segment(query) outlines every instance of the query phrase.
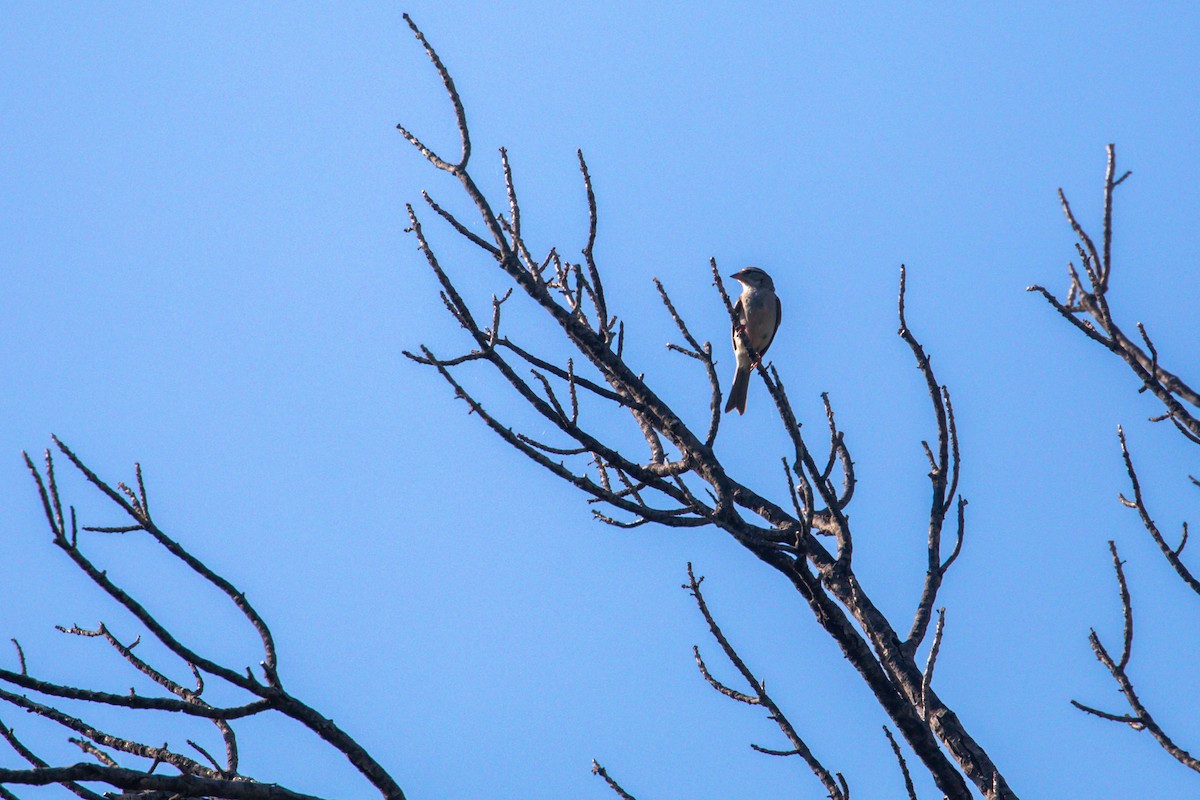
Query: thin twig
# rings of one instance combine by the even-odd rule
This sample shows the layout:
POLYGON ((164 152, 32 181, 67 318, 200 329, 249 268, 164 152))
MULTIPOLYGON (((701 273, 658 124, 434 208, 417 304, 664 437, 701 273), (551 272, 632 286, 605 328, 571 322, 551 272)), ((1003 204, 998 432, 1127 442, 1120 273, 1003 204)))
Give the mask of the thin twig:
POLYGON ((898 744, 888 726, 883 725, 882 728, 890 744, 902 772, 905 784, 906 792, 909 800, 917 800, 915 789, 908 767, 898 744))
POLYGON ((929 718, 929 710, 926 700, 930 689, 944 630, 945 618, 945 607, 938 609, 938 617, 935 629, 933 642, 929 652, 925 668, 922 677, 922 712, 927 723, 929 718))
POLYGON ((787 718, 767 693, 764 684, 756 678, 729 642, 711 614, 700 588, 703 578, 696 578, 690 561, 687 566, 688 583, 683 586, 693 597, 711 633, 729 660, 743 677, 754 692, 754 698, 725 687, 712 678, 699 655, 698 648, 694 648, 697 664, 706 680, 721 693, 738 701, 764 707, 792 745, 792 750, 785 752, 768 750, 753 744, 754 749, 773 755, 799 755, 834 800, 848 800, 834 777, 815 756, 787 718))
POLYGON ((597 761, 593 760, 592 765, 592 773, 601 777, 614 792, 623 800, 636 800, 633 796, 629 794, 612 778, 608 774, 604 767, 600 765, 597 761))

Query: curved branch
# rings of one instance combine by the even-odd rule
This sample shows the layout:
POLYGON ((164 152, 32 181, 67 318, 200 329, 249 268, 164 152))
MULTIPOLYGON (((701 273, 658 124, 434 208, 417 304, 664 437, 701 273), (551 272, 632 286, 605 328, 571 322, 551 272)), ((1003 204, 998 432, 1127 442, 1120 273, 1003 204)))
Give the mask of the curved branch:
POLYGON ((892 749, 901 770, 904 779, 907 797, 911 800, 917 800, 915 788, 906 762, 897 742, 888 727, 884 724, 883 729, 892 749))
POLYGON ((1143 525, 1163 554, 1167 561, 1189 588, 1200 595, 1200 582, 1182 561, 1180 555, 1186 540, 1186 532, 1178 548, 1173 548, 1168 544, 1150 515, 1143 498, 1140 482, 1128 449, 1123 427, 1118 426, 1118 435, 1122 456, 1134 495, 1133 502, 1120 497, 1126 505, 1137 510, 1143 525))
POLYGON ((929 517, 927 549, 927 571, 922 593, 909 634, 903 645, 908 652, 915 653, 924 638, 945 572, 941 554, 941 536, 945 517, 951 503, 947 498, 957 485, 959 470, 957 435, 947 389, 939 385, 933 371, 929 357, 908 326, 905 313, 906 283, 906 267, 901 264, 898 309, 900 325, 898 333, 912 351, 925 382, 933 408, 937 432, 937 451, 936 458, 924 442, 931 466, 929 477, 932 487, 932 496, 929 517))
POLYGON ((403 18, 425 50, 428 57, 436 69, 453 104, 462 146, 461 158, 457 164, 450 165, 431 152, 403 127, 397 126, 404 136, 418 148, 429 160, 448 172, 459 174, 466 168, 471 152, 471 145, 464 107, 449 72, 432 46, 408 14, 404 13, 403 18))
POLYGON ((1162 729, 1142 702, 1127 672, 1133 641, 1133 615, 1129 590, 1115 543, 1110 540, 1109 545, 1117 578, 1123 617, 1123 639, 1122 652, 1119 660, 1113 659, 1094 629, 1090 631, 1089 642, 1096 658, 1110 673, 1133 713, 1129 715, 1119 715, 1108 713, 1072 700, 1074 706, 1087 713, 1104 719, 1129 725, 1136 730, 1147 730, 1168 754, 1185 766, 1200 773, 1200 761, 1175 743, 1173 739, 1162 729))
POLYGON ((832 800, 849 800, 848 792, 844 793, 835 778, 816 757, 787 718, 767 693, 763 682, 756 678, 729 642, 711 614, 700 588, 704 577, 696 578, 690 561, 687 565, 688 583, 683 586, 694 599, 713 636, 731 662, 753 690, 755 696, 749 696, 725 687, 710 676, 699 654, 698 648, 693 648, 698 666, 706 680, 720 693, 744 703, 763 706, 794 748, 788 751, 777 751, 751 745, 757 751, 776 756, 799 755, 822 784, 832 800))

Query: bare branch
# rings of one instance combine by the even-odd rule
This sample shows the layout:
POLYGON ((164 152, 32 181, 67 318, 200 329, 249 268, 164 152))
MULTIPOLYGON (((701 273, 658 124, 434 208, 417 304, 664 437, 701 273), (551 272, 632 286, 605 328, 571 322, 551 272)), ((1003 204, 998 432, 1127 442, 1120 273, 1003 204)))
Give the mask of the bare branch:
MULTIPOLYGON (((1104 198, 1103 249, 1103 258, 1100 266, 1101 272, 1101 291, 1106 291, 1111 270, 1112 211, 1113 203, 1113 189, 1119 181, 1114 181, 1115 165, 1115 148, 1113 144, 1109 144, 1106 149, 1107 159, 1104 198)), ((1119 180, 1123 181, 1130 173, 1126 172, 1119 180)))
POLYGON ((70 737, 68 741, 78 746, 82 751, 91 755, 96 758, 98 762, 107 766, 114 767, 118 766, 116 762, 106 753, 91 742, 87 740, 70 737))
POLYGON ((780 757, 785 757, 802 754, 796 749, 788 750, 777 750, 764 747, 751 743, 750 746, 755 751, 768 755, 780 757))
POLYGON ((611 340, 610 327, 612 323, 609 317, 600 274, 594 259, 594 247, 596 239, 598 218, 596 203, 591 177, 581 149, 577 153, 586 192, 589 217, 589 231, 587 243, 582 251, 588 270, 591 284, 594 288, 593 299, 598 320, 597 331, 607 342, 611 340))
POLYGON ((1151 517, 1143 499, 1140 482, 1127 446, 1125 435, 1122 427, 1118 427, 1118 436, 1124 462, 1134 495, 1133 501, 1124 501, 1126 505, 1137 510, 1143 525, 1161 551, 1168 562, 1189 588, 1200 595, 1200 583, 1180 558, 1183 544, 1182 540, 1178 549, 1173 548, 1168 544, 1151 517))
MULTIPOLYGON (((26 455, 27 464, 33 473, 43 497, 43 503, 55 538, 55 542, 90 579, 137 618, 175 654, 236 685, 251 691, 261 688, 256 682, 200 656, 182 644, 139 603, 109 579, 105 572, 95 567, 65 535, 59 516, 52 511, 48 495, 40 475, 26 455)), ((81 471, 99 488, 119 505, 131 512, 124 498, 84 467, 81 471)), ((50 482, 53 491, 54 503, 58 504, 56 487, 50 482)), ((70 458, 80 466, 80 462, 70 454, 70 458)))
POLYGON ((211 719, 232 720, 254 715, 272 707, 270 701, 261 699, 241 706, 225 707, 216 707, 201 703, 170 698, 109 693, 62 685, 36 679, 22 673, 15 673, 0 669, 0 679, 17 686, 51 696, 134 709, 172 711, 192 716, 211 719))
MULTIPOLYGON (((12 729, 0 721, 0 736, 23 758, 36 769, 24 772, 41 772, 49 768, 48 764, 34 753, 17 737, 12 729)), ((48 781, 42 785, 48 785, 52 783, 60 783, 71 792, 84 800, 103 800, 100 795, 88 789, 69 779, 58 781, 48 781)), ((7 782, 0 778, 0 779, 0 789, 7 782)), ((21 781, 11 781, 16 784, 21 781)))
POLYGON ((509 201, 510 215, 510 220, 499 219, 508 234, 512 245, 512 249, 523 263, 529 274, 540 280, 541 276, 541 269, 530 252, 522 236, 521 229, 521 211, 519 202, 517 198, 514 179, 506 148, 500 147, 500 151, 505 184, 509 201))
POLYGON ((950 568, 959 555, 964 541, 965 527, 965 509, 968 504, 967 499, 959 496, 957 506, 957 521, 955 545, 951 553, 943 563, 940 569, 943 574, 950 568))
POLYGON ((500 250, 471 231, 455 217, 435 202, 427 192, 423 191, 421 195, 429 206, 452 226, 462 236, 477 246, 495 256, 500 256, 500 250))
MULTIPOLYGON (((529 364, 565 380, 572 380, 571 373, 553 364, 533 355, 508 339, 497 340, 497 346, 505 348, 515 353, 529 364)), ((640 408, 630 398, 622 396, 600 385, 575 374, 573 381, 578 386, 587 390, 602 399, 631 408, 640 408)))
POLYGON ((1085 269, 1094 285, 1099 285, 1099 277, 1095 270, 1103 268, 1103 264, 1091 239, 1076 219, 1063 191, 1059 187, 1058 196, 1066 218, 1082 244, 1087 250, 1086 254, 1081 252, 1081 256, 1085 269))
POLYGON ((1130 715, 1121 715, 1109 713, 1086 705, 1074 700, 1070 700, 1071 704, 1078 709, 1092 715, 1108 720, 1130 725, 1136 730, 1143 730, 1145 726, 1143 722, 1138 717, 1130 715))
POLYGON ((1159 419, 1170 419, 1190 442, 1200 444, 1200 421, 1180 401, 1200 409, 1200 393, 1160 365, 1157 351, 1144 327, 1139 322, 1138 327, 1149 356, 1118 327, 1108 304, 1107 292, 1111 275, 1111 252, 1113 191, 1130 173, 1115 179, 1115 147, 1110 144, 1107 148, 1103 226, 1103 257, 1098 254, 1094 244, 1075 217, 1060 188, 1059 194, 1066 216, 1081 243, 1078 247, 1091 283, 1090 291, 1082 286, 1072 266, 1070 273, 1072 281, 1067 304, 1062 304, 1041 286, 1030 286, 1029 291, 1039 291, 1061 315, 1089 337, 1124 360, 1139 380, 1141 391, 1150 390, 1166 408, 1167 414, 1159 419))
MULTIPOLYGON (((957 436, 948 389, 938 384, 928 356, 908 326, 905 314, 906 280, 906 268, 902 264, 900 274, 900 287, 898 303, 899 335, 909 347, 917 361, 918 370, 922 373, 933 408, 937 432, 937 455, 923 442, 924 448, 931 465, 929 476, 932 490, 928 528, 926 577, 911 629, 903 647, 914 655, 924 638, 945 572, 961 545, 961 525, 955 551, 944 565, 941 553, 941 538, 945 517, 952 501, 952 493, 957 487, 959 471, 959 456, 957 436)), ((959 503, 960 523, 963 504, 959 503)))
POLYGON ((1084 320, 1079 319, 1075 314, 1075 309, 1059 302, 1050 292, 1040 285, 1035 284, 1027 287, 1026 291, 1040 293, 1056 311, 1091 339, 1103 345, 1107 348, 1115 351, 1115 347, 1111 341, 1097 332, 1095 328, 1084 320))
POLYGON ((929 709, 925 699, 929 693, 944 630, 945 618, 945 607, 938 609, 938 618, 935 628, 934 639, 928 655, 926 665, 922 677, 922 712, 927 722, 929 717, 929 709))
POLYGON ((950 482, 945 492, 946 500, 943 514, 948 513, 958 488, 961 469, 961 457, 959 447, 959 442, 953 406, 949 390, 944 384, 941 388, 946 411, 946 416, 948 428, 948 436, 950 444, 950 482))
POLYGON ((636 800, 633 796, 629 794, 612 778, 608 774, 604 767, 594 760, 592 761, 592 773, 601 777, 614 792, 623 800, 636 800))
POLYGON ((25 655, 23 650, 20 644, 16 638, 11 638, 10 640, 16 649, 20 668, 20 674, 23 676, 27 675, 27 669, 25 655))
MULTIPOLYGON (((17 784, 39 786, 78 781, 104 783, 121 789, 170 792, 182 797, 206 797, 227 800, 321 800, 315 796, 298 793, 277 785, 192 775, 156 775, 134 770, 89 763, 81 763, 70 766, 37 768, 29 770, 0 769, 0 784, 17 784)), ((102 800, 99 795, 90 792, 86 797, 102 800)))
POLYGON ((653 281, 667 310, 692 350, 688 351, 679 348, 675 349, 699 360, 704 364, 710 387, 710 423, 705 439, 705 447, 711 447, 715 441, 721 420, 721 392, 710 343, 706 341, 702 347, 689 330, 686 324, 675 308, 661 282, 655 277, 653 281))
MULTIPOLYGON (((277 657, 272 635, 264 620, 248 601, 243 593, 165 534, 146 515, 127 503, 90 469, 63 443, 53 436, 53 441, 79 471, 95 486, 124 508, 129 514, 135 518, 156 541, 193 571, 226 595, 246 618, 259 635, 264 649, 263 668, 270 686, 276 684, 277 657)), ((202 659, 194 659, 177 650, 176 652, 188 661, 202 666, 202 659)), ((170 648, 170 642, 164 641, 170 648)))
POLYGON ((544 452, 553 454, 566 456, 583 454, 589 451, 583 447, 567 448, 558 448, 540 442, 524 434, 516 433, 515 435, 522 441, 544 452))
POLYGON ((187 744, 197 751, 199 753, 206 758, 216 772, 220 773, 224 773, 223 769, 213 756, 203 747, 191 739, 187 739, 187 744))
POLYGON ((1130 596, 1122 565, 1114 542, 1109 541, 1110 550, 1117 575, 1123 615, 1123 644, 1120 660, 1114 660, 1105 647, 1094 629, 1090 631, 1089 642, 1096 658, 1110 673, 1133 713, 1129 715, 1118 715, 1102 711, 1072 700, 1073 705, 1086 713, 1108 720, 1130 725, 1136 730, 1147 730, 1166 752, 1182 764, 1195 771, 1200 772, 1200 761, 1178 745, 1159 725, 1141 701, 1126 670, 1130 659, 1133 637, 1133 620, 1130 596))
POLYGON ((882 728, 890 744, 902 772, 905 784, 906 792, 909 800, 917 800, 915 789, 908 767, 898 744, 887 726, 883 724, 882 728))
POLYGON ((736 691, 722 684, 711 676, 700 654, 698 646, 693 646, 694 657, 698 667, 702 675, 709 684, 720 693, 737 701, 753 705, 758 705, 762 703, 758 697, 750 696, 736 691))
MULTIPOLYGON (((274 645, 266 625, 242 593, 166 535, 148 516, 144 481, 138 469, 138 492, 122 486, 112 487, 87 467, 71 450, 55 438, 55 443, 92 486, 115 503, 170 553, 228 596, 263 639, 264 659, 261 666, 268 682, 260 683, 246 667, 245 674, 202 657, 183 644, 136 600, 113 582, 80 551, 74 536, 76 522, 73 508, 68 532, 49 452, 45 479, 26 455, 26 463, 35 479, 55 544, 65 551, 77 568, 145 625, 167 649, 186 663, 197 680, 196 692, 182 687, 132 654, 133 645, 125 646, 109 634, 103 625, 93 632, 74 626, 66 632, 87 636, 103 636, 132 665, 180 698, 143 698, 131 692, 125 696, 57 685, 19 673, 0 671, 0 679, 53 696, 143 710, 167 710, 212 719, 225 741, 228 769, 212 770, 165 747, 150 746, 104 733, 82 719, 0 688, 0 699, 83 735, 96 744, 153 760, 148 775, 158 763, 168 763, 192 776, 223 778, 237 768, 237 744, 227 720, 272 708, 304 725, 345 756, 386 800, 403 800, 404 795, 394 780, 352 737, 298 699, 283 691, 276 674, 274 645), (259 701, 231 709, 210 708, 198 697, 203 688, 200 669, 260 697, 259 701)), ((249 794, 231 794, 216 784, 209 797, 280 797, 301 796, 272 786, 249 794)), ((40 782, 21 775, 14 782, 40 782)), ((85 797, 98 798, 93 792, 85 797)))
POLYGON ((755 750, 773 755, 799 755, 834 800, 848 800, 848 793, 844 794, 834 777, 815 756, 783 713, 766 692, 764 684, 754 676, 726 638, 710 612, 700 589, 704 577, 696 578, 690 561, 687 566, 688 583, 683 586, 693 597, 713 636, 731 662, 754 691, 755 696, 751 697, 727 688, 712 678, 700 657, 698 648, 693 648, 697 663, 705 679, 720 693, 744 703, 763 706, 793 746, 791 751, 772 751, 752 744, 755 750))
POLYGON ((1118 582, 1123 615, 1123 643, 1122 654, 1117 666, 1119 670, 1125 671, 1130 659, 1133 639, 1133 615, 1131 603, 1131 598, 1123 568, 1123 563, 1120 559, 1114 540, 1109 540, 1109 546, 1118 582))
POLYGON ((470 138, 464 108, 451 76, 436 52, 407 13, 403 17, 425 50, 427 55, 437 71, 453 104, 462 146, 461 158, 457 164, 451 165, 445 162, 433 153, 401 126, 396 126, 405 137, 412 143, 437 167, 455 174, 461 173, 466 168, 471 152, 470 138))
POLYGON ((24 697, 0 689, 0 699, 27 711, 38 715, 85 736, 97 744, 137 756, 160 760, 173 766, 185 773, 214 777, 220 777, 218 773, 208 769, 191 759, 163 748, 152 747, 106 733, 80 719, 45 705, 34 702, 24 697))

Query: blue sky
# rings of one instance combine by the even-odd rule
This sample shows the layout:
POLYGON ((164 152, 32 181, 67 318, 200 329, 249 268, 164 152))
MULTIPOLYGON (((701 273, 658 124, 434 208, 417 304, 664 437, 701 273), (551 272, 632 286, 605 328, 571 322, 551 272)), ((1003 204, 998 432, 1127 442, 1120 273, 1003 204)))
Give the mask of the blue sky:
MULTIPOLYGON (((53 431, 114 482, 142 461, 160 524, 246 591, 275 629, 285 682, 370 747, 412 797, 610 797, 588 768, 594 756, 638 798, 821 797, 803 765, 750 752, 748 743, 783 746, 768 720, 711 692, 691 663, 696 642, 731 682, 684 591, 684 563, 695 561, 717 618, 827 765, 846 774, 856 798, 896 797, 903 787, 879 727, 885 718, 793 592, 727 538, 712 531, 615 530, 594 522, 581 498, 495 439, 436 376, 400 356, 423 342, 447 356, 467 347, 404 227, 404 206, 426 189, 454 210, 467 204, 393 129, 398 121, 450 154, 457 147, 450 104, 400 14, 412 13, 453 71, 473 126, 476 179, 500 202, 499 146, 509 148, 533 244, 575 253, 587 235, 575 148, 585 150, 600 204, 599 258, 612 305, 628 323, 628 357, 680 407, 702 419, 708 402, 702 372, 661 347, 675 335, 650 282, 660 277, 697 335, 724 348, 728 329, 706 271, 711 256, 728 272, 752 262, 773 273, 786 313, 771 355, 809 428, 821 427, 820 392, 831 393, 862 480, 853 508, 859 577, 899 627, 906 627, 920 590, 927 490, 920 440, 934 434, 922 381, 894 330, 898 265, 909 265, 909 320, 953 393, 963 443, 968 545, 942 590, 949 615, 936 686, 1023 796, 1173 797, 1195 792, 1195 779, 1143 735, 1082 716, 1069 698, 1124 711, 1085 640, 1090 625, 1115 645, 1121 622, 1106 540, 1123 548, 1138 618, 1133 668, 1145 701, 1184 747, 1198 747, 1195 605, 1116 494, 1126 486, 1114 431, 1125 424, 1157 518, 1171 532, 1196 506, 1185 480, 1196 454, 1144 419, 1158 410, 1123 368, 1023 289, 1036 281, 1062 292, 1073 243, 1054 193, 1061 185, 1097 232, 1106 143, 1134 174, 1118 193, 1112 301, 1127 329, 1145 320, 1165 362, 1196 381, 1200 192, 1200 17, 1190 4, 961 4, 934 9, 889 5, 601 4, 8 6, 0 33, 0 247, 8 264, 0 304, 0 461, 2 632, 21 639, 34 672, 123 690, 130 679, 97 643, 64 639, 51 626, 104 620, 130 639, 137 630, 53 550, 19 451, 43 449, 53 431)), ((88 542, 97 558, 216 655, 250 663, 254 640, 222 604, 136 538, 88 542)), ((254 722, 242 731, 245 770, 319 795, 368 798, 368 789, 310 735, 254 722)), ((783 442, 758 385, 746 417, 725 422, 717 452, 742 479, 777 492, 783 442)), ((427 231, 474 303, 507 288, 498 274, 429 218, 427 231)), ((530 419, 488 374, 469 373, 491 409, 515 423, 530 419)), ((51 756, 75 761, 74 748, 7 710, 2 715, 51 756)), ((88 522, 114 522, 77 481, 66 483, 88 522)), ((512 328, 538 337, 549 328, 513 314, 512 328)))

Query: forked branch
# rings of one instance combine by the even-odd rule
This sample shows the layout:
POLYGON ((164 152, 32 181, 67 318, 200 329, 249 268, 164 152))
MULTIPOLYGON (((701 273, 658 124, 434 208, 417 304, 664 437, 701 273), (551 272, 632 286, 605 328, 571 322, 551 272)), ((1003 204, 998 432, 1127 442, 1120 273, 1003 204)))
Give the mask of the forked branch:
POLYGON ((790 750, 777 750, 751 745, 756 751, 775 756, 799 756, 822 784, 832 800, 849 800, 849 792, 844 778, 839 772, 835 777, 817 758, 809 747, 799 735, 795 728, 766 691, 764 682, 757 679, 730 643, 711 614, 700 588, 704 578, 695 576, 691 563, 687 564, 688 583, 683 586, 694 599, 711 633, 728 659, 750 687, 754 695, 747 695, 727 687, 712 677, 697 647, 693 648, 696 663, 702 675, 711 686, 723 695, 750 705, 759 705, 767 710, 769 718, 776 723, 792 746, 790 750))
POLYGON ((1109 672, 1133 713, 1124 715, 1106 712, 1072 699, 1072 705, 1087 713, 1100 718, 1129 725, 1133 730, 1147 730, 1165 751, 1182 764, 1195 771, 1200 772, 1200 761, 1178 745, 1160 726, 1141 700, 1127 671, 1133 644, 1133 613, 1130 594, 1123 568, 1115 543, 1110 541, 1109 546, 1117 578, 1123 618, 1122 654, 1115 660, 1093 628, 1089 635, 1089 642, 1096 658, 1109 672))
POLYGON ((1126 172, 1117 179, 1115 146, 1110 143, 1107 147, 1107 164, 1104 191, 1104 213, 1102 225, 1102 252, 1098 251, 1093 241, 1078 220, 1064 192, 1060 189, 1059 196, 1064 213, 1079 242, 1076 249, 1088 280, 1085 286, 1072 262, 1068 266, 1069 285, 1066 300, 1060 300, 1041 285, 1030 285, 1027 290, 1039 293, 1056 311, 1090 339, 1100 344, 1126 362, 1139 381, 1139 391, 1149 391, 1164 405, 1166 414, 1153 418, 1157 421, 1170 420, 1192 443, 1200 443, 1200 420, 1195 416, 1200 406, 1200 393, 1164 366, 1143 324, 1136 324, 1146 350, 1138 346, 1118 325, 1109 303, 1109 295, 1112 270, 1111 244, 1113 233, 1112 210, 1115 189, 1132 173, 1126 172))
POLYGON ((99 797, 88 790, 77 791, 79 781, 101 781, 117 788, 164 791, 186 797, 241 798, 300 798, 309 796, 272 784, 257 782, 239 772, 238 740, 231 723, 273 710, 304 725, 341 753, 386 800, 403 800, 404 795, 395 781, 360 744, 325 717, 285 690, 278 673, 276 648, 269 627, 242 592, 162 530, 150 515, 145 482, 139 465, 136 469, 136 491, 119 482, 115 487, 101 478, 62 442, 54 438, 57 448, 93 488, 110 501, 132 524, 83 526, 83 542, 74 507, 64 507, 52 452, 46 451, 44 472, 26 454, 25 461, 35 481, 53 541, 85 576, 133 616, 195 679, 194 689, 168 677, 168 672, 134 653, 137 641, 126 646, 103 622, 95 629, 59 628, 66 633, 106 642, 135 670, 165 692, 166 696, 121 695, 59 683, 29 674, 20 649, 20 671, 0 670, 0 700, 78 735, 69 739, 101 763, 58 766, 36 760, 6 727, 4 739, 32 765, 30 770, 0 770, 0 785, 61 783, 82 797, 99 797), (85 551, 86 535, 116 531, 145 533, 184 566, 229 599, 258 635, 262 645, 261 680, 252 669, 220 664, 161 623, 146 605, 120 586, 85 551), (133 713, 170 711, 213 722, 226 755, 222 764, 202 743, 187 741, 206 763, 163 746, 110 734, 80 716, 3 688, 7 684, 54 699, 82 702, 85 714, 89 706, 112 706, 133 713), (203 699, 206 675, 248 696, 244 703, 217 707, 203 699), (138 770, 118 763, 120 755, 148 760, 149 766, 138 770), (178 769, 179 775, 152 774, 160 763, 178 769))

